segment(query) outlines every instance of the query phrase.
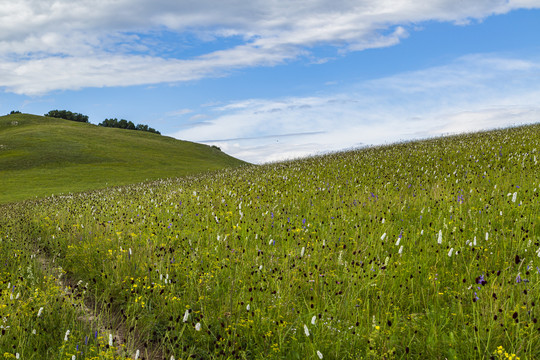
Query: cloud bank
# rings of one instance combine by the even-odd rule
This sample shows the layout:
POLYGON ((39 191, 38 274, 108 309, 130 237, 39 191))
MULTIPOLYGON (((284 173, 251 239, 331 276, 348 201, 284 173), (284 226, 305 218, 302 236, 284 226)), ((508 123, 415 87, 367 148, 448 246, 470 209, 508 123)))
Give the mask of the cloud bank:
MULTIPOLYGON (((89 87, 123 86, 190 81, 208 77, 224 76, 234 69, 259 66, 272 66, 310 55, 310 49, 323 45, 333 46, 344 52, 395 45, 408 34, 414 24, 430 20, 463 24, 520 8, 540 7, 536 0, 481 0, 460 2, 453 0, 418 1, 414 0, 346 0, 295 2, 284 0, 271 1, 211 0, 185 1, 163 0, 119 0, 115 1, 99 0, 4 0, 0 9, 0 88, 18 94, 35 95, 57 90, 71 90, 89 87), (238 39, 234 45, 217 50, 200 49, 201 54, 194 56, 168 56, 161 50, 162 38, 168 33, 196 36, 203 43, 212 43, 219 39, 238 39)), ((188 46, 178 37, 178 48, 188 46)))
POLYGON ((204 131, 196 127, 182 130, 172 135, 178 138, 202 142, 218 146, 230 154, 250 162, 261 163, 277 161, 350 148, 474 131, 538 122, 540 118, 540 59, 526 60, 503 57, 492 54, 469 55, 445 65, 364 82, 335 93, 313 97, 292 97, 272 100, 264 99, 251 99, 213 108, 215 116, 204 124, 204 131))

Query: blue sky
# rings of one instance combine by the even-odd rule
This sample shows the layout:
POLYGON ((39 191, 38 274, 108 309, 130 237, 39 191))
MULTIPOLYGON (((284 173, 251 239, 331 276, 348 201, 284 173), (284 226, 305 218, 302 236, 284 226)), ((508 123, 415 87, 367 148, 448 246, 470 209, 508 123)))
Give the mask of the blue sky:
POLYGON ((41 115, 53 109, 66 109, 88 115, 94 124, 112 116, 150 125, 168 136, 220 146, 227 153, 254 163, 275 161, 374 144, 380 144, 540 121, 540 1, 524 0, 436 0, 421 2, 412 0, 304 1, 260 1, 84 0, 75 2, 64 0, 4 0, 0 12, 0 114, 14 110, 41 115))

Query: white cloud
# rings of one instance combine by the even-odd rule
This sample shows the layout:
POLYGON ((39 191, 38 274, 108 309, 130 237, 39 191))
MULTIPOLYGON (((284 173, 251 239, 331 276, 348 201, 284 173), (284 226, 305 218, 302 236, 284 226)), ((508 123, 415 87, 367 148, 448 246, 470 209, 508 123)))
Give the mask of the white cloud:
POLYGON ((447 65, 392 76, 361 83, 338 93, 314 97, 294 97, 270 100, 266 99, 249 99, 213 108, 217 116, 206 121, 204 134, 196 129, 184 129, 172 135, 178 138, 195 141, 203 141, 218 146, 232 155, 257 164, 372 144, 378 144, 495 128, 540 121, 540 61, 498 57, 494 55, 475 55, 461 58, 447 65))
POLYGON ((472 1, 438 0, 427 1, 407 0, 344 0, 297 2, 285 0, 272 1, 214 0, 185 1, 165 0, 148 1, 142 0, 78 0, 3 0, 0 12, 0 88, 20 94, 40 94, 59 89, 79 89, 85 87, 123 86, 188 81, 205 77, 222 76, 232 69, 256 66, 271 66, 309 55, 309 48, 319 45, 333 45, 344 51, 353 51, 394 45, 408 35, 407 26, 429 20, 463 23, 524 7, 540 7, 537 1, 476 0, 472 1), (190 58, 162 58, 152 42, 143 40, 144 36, 157 36, 164 30, 196 34, 201 40, 235 36, 243 40, 242 44, 190 58))

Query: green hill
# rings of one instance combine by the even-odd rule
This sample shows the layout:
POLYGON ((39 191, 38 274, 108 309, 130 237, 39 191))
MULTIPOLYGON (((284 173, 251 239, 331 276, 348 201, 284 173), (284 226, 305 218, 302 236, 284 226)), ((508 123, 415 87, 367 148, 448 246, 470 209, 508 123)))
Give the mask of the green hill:
POLYGON ((239 166, 245 163, 209 146, 144 132, 100 127, 90 124, 26 114, 15 114, 0 117, 0 203, 16 201, 62 193, 82 191, 170 177, 176 177, 229 167, 239 166))

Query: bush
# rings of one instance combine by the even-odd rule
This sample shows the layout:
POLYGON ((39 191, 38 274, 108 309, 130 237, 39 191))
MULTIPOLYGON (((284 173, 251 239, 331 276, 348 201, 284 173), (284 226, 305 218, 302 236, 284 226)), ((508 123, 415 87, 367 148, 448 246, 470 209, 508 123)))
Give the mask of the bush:
POLYGON ((115 118, 107 119, 97 125, 107 127, 121 128, 123 129, 143 131, 159 134, 161 133, 155 129, 143 124, 139 124, 135 125, 133 122, 123 119, 119 120, 115 118))
POLYGON ((52 110, 43 116, 58 118, 80 122, 88 123, 88 116, 78 113, 74 113, 70 111, 64 110, 52 110))

